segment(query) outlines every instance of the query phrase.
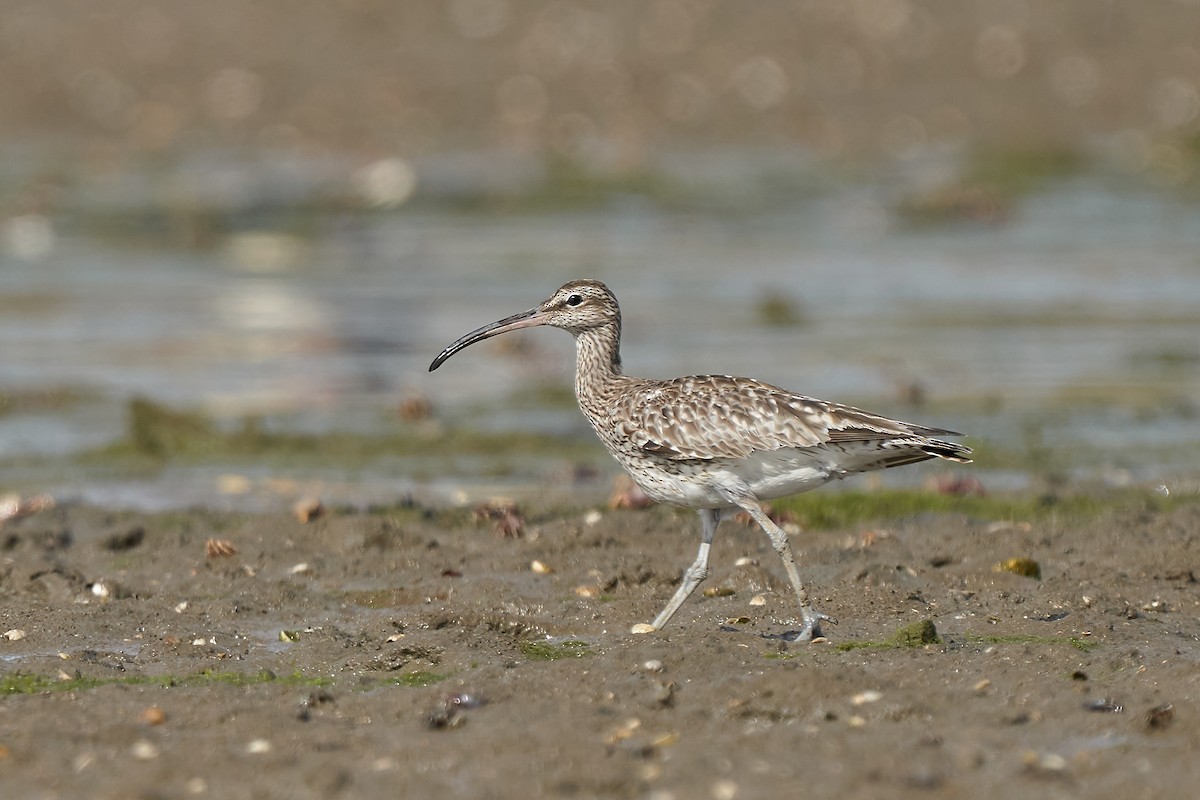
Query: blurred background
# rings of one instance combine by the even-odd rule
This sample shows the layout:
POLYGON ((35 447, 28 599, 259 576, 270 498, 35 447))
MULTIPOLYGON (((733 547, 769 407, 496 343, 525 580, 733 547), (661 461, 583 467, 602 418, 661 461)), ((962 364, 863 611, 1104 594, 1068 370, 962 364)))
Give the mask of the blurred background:
MULTIPOLYGON (((9 0, 0 17, 0 489, 119 505, 277 507, 305 495, 361 506, 409 497, 464 501, 491 494, 606 495, 616 470, 572 404, 570 337, 552 330, 510 335, 463 352, 430 376, 427 363, 447 342, 484 323, 529 308, 571 277, 604 279, 623 301, 627 371, 658 378, 701 371, 749 375, 820 397, 969 432, 981 458, 968 491, 1134 484, 1196 492, 1200 399, 1200 3, 1195 0, 1026 2, 867 0, 738 3, 713 0, 507 0, 263 2, 9 0)), ((882 481, 938 481, 918 469, 882 481)))

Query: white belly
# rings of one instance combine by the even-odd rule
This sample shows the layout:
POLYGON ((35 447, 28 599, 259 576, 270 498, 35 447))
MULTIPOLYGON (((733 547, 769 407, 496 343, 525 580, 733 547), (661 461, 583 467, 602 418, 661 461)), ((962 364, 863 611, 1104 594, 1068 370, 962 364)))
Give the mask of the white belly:
POLYGON ((682 463, 675 469, 647 469, 645 462, 633 464, 622 462, 633 478, 648 496, 659 502, 693 508, 717 508, 734 507, 727 499, 729 492, 741 493, 748 489, 760 501, 804 492, 822 485, 840 473, 811 450, 782 449, 777 451, 757 453, 745 459, 716 461, 697 465, 682 463))

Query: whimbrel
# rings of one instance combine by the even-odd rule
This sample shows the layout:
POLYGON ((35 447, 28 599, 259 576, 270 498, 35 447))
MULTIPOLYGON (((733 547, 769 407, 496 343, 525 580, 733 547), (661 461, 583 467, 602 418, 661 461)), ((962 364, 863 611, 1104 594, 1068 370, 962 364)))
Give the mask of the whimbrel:
POLYGON ((702 525, 701 545, 694 561, 685 571, 678 589, 651 624, 634 626, 635 633, 662 629, 707 575, 710 546, 719 523, 727 516, 745 510, 766 533, 783 564, 800 609, 803 627, 791 637, 800 642, 820 635, 820 622, 834 619, 813 609, 800 578, 787 535, 765 512, 761 501, 803 492, 848 475, 940 458, 969 464, 969 447, 933 437, 962 435, 955 432, 898 421, 850 407, 807 397, 752 379, 713 375, 654 380, 623 375, 620 357, 621 312, 615 295, 602 283, 591 279, 567 282, 537 307, 471 331, 448 346, 430 363, 431 372, 466 346, 503 333, 542 324, 563 329, 574 335, 577 352, 575 391, 579 406, 603 444, 648 496, 659 502, 698 510, 702 525))

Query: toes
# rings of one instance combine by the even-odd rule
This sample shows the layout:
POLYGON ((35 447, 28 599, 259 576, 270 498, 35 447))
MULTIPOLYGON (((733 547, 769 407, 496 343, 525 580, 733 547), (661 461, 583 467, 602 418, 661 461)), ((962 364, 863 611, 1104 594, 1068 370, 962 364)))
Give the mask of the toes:
POLYGON ((822 636, 819 624, 815 623, 810 624, 806 624, 787 639, 792 642, 810 642, 815 638, 822 636))

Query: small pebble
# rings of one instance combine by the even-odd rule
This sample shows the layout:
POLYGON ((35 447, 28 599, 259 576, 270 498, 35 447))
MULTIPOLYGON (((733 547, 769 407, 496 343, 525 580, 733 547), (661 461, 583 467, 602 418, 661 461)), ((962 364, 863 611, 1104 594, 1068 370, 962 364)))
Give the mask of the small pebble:
POLYGON ((641 721, 636 718, 631 718, 626 720, 608 733, 606 740, 610 745, 630 738, 641 726, 641 721))
POLYGON ((551 567, 539 560, 533 560, 530 565, 530 570, 536 574, 549 574, 553 571, 551 567))
POLYGON ((759 562, 752 557, 746 556, 742 556, 735 560, 735 566, 739 567, 748 566, 756 566, 759 562))
POLYGON ((973 691, 978 694, 984 694, 988 688, 989 689, 992 683, 989 679, 984 678, 976 683, 973 687, 973 691))
POLYGON ((321 517, 324 513, 324 507, 322 503, 319 499, 309 497, 297 501, 293 507, 293 513, 298 520, 303 523, 309 523, 321 517))
POLYGON ((27 635, 25 631, 21 629, 14 629, 7 630, 2 637, 10 641, 18 641, 24 639, 27 635))
POLYGON ((759 594, 752 597, 748 602, 749 605, 753 607, 763 606, 766 605, 767 600, 764 594, 759 594))
POLYGON ((711 788, 711 793, 714 800, 733 800, 737 797, 738 791, 738 786, 734 781, 726 779, 715 781, 711 788))
POLYGON ((655 659, 650 659, 643 663, 642 667, 646 672, 657 673, 661 673, 664 669, 664 665, 662 661, 655 659))
POLYGON ((600 596, 602 594, 600 587, 589 585, 580 585, 575 588, 574 593, 578 596, 583 598, 592 599, 600 596))
POLYGON ((593 509, 586 513, 583 519, 585 525, 592 526, 600 522, 604 515, 598 510, 593 509))
POLYGON ((246 747, 247 754, 262 754, 270 752, 272 748, 271 743, 266 739, 259 738, 250 741, 246 747))
POLYGON ((1027 770, 1046 773, 1063 773, 1067 768, 1068 764, 1064 757, 1055 753, 1038 754, 1029 750, 1023 755, 1022 760, 1027 770))
POLYGON ((160 752, 158 747, 151 742, 144 740, 138 740, 131 746, 131 753, 133 757, 139 760, 151 760, 157 758, 160 752))
POLYGON ((640 623, 632 626, 631 633, 636 634, 654 633, 656 629, 653 625, 645 623, 640 623))
POLYGON ((881 692, 873 690, 867 690, 854 695, 851 699, 852 705, 858 706, 879 701, 884 696, 881 692))
POLYGON ((155 726, 163 724, 166 720, 166 714, 159 706, 151 706, 144 709, 139 716, 142 723, 148 725, 155 726))

